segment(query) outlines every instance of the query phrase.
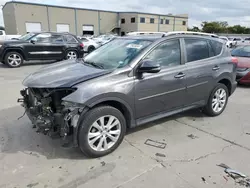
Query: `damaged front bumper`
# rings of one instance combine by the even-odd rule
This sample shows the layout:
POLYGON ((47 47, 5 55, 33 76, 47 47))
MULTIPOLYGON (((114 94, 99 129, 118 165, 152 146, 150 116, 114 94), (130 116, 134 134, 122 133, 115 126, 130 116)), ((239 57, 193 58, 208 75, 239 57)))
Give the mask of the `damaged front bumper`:
POLYGON ((84 105, 65 101, 62 101, 61 98, 56 102, 52 100, 56 100, 54 96, 48 96, 44 98, 40 98, 35 95, 33 89, 27 88, 20 91, 22 98, 19 98, 17 102, 21 103, 21 106, 23 106, 28 117, 32 123, 34 128, 36 128, 38 133, 42 133, 50 136, 53 138, 62 138, 62 145, 66 147, 78 147, 77 137, 78 127, 80 116, 85 109, 84 105))

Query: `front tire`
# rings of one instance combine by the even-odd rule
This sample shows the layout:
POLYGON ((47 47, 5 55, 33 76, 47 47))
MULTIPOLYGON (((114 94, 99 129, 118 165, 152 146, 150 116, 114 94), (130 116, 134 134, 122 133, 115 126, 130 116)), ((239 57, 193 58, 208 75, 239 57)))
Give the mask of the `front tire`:
POLYGON ((212 116, 217 116, 221 114, 225 109, 228 101, 229 94, 228 89, 224 84, 218 83, 211 93, 207 104, 204 109, 204 112, 208 115, 214 117, 212 116))
POLYGON ((12 68, 16 68, 21 66, 22 65, 24 60, 23 61, 23 57, 20 53, 16 52, 12 51, 14 52, 8 52, 5 56, 4 60, 4 64, 5 64, 10 67, 12 68))
POLYGON ((84 154, 88 157, 96 158, 97 157, 101 157, 106 155, 114 151, 121 143, 125 135, 126 131, 126 121, 122 113, 117 109, 113 107, 109 106, 101 106, 92 109, 85 115, 81 118, 78 137, 78 141, 79 147, 84 154))

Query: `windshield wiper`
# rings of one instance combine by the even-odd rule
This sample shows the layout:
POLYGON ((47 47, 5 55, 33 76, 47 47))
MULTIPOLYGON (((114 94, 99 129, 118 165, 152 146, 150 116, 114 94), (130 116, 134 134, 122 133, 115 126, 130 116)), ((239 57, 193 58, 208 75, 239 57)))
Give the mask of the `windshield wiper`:
POLYGON ((83 61, 85 64, 88 64, 92 66, 100 69, 104 69, 105 68, 101 65, 94 63, 96 62, 83 61))

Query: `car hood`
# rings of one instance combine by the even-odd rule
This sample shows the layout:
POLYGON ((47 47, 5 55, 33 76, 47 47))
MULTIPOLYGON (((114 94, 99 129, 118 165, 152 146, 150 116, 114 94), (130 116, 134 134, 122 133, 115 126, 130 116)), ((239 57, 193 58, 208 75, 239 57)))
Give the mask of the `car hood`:
POLYGON ((80 59, 78 60, 69 60, 58 63, 44 67, 33 73, 24 79, 23 84, 23 85, 27 87, 40 88, 52 88, 67 87, 71 87, 76 84, 107 74, 111 72, 111 70, 107 70, 95 68, 89 65, 84 64, 82 60, 80 59))
POLYGON ((238 65, 236 65, 240 68, 250 68, 250 57, 237 57, 238 61, 238 65))

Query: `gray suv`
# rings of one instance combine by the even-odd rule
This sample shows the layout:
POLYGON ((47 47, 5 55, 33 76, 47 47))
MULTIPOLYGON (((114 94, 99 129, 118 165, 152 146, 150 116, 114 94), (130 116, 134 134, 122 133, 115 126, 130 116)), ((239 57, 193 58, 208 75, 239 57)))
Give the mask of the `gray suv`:
POLYGON ((62 139, 64 147, 79 147, 84 154, 89 157, 99 157, 111 153, 120 145, 128 128, 132 128, 164 117, 195 108, 202 108, 204 112, 210 116, 217 116, 223 112, 228 102, 228 97, 236 90, 236 73, 237 59, 231 56, 226 46, 219 40, 214 37, 190 34, 176 34, 161 36, 142 36, 120 37, 97 49, 82 59, 68 60, 45 67, 30 75, 22 82, 26 88, 20 92, 23 97, 17 100, 22 103, 28 116, 39 132, 55 137, 59 135, 62 139))

